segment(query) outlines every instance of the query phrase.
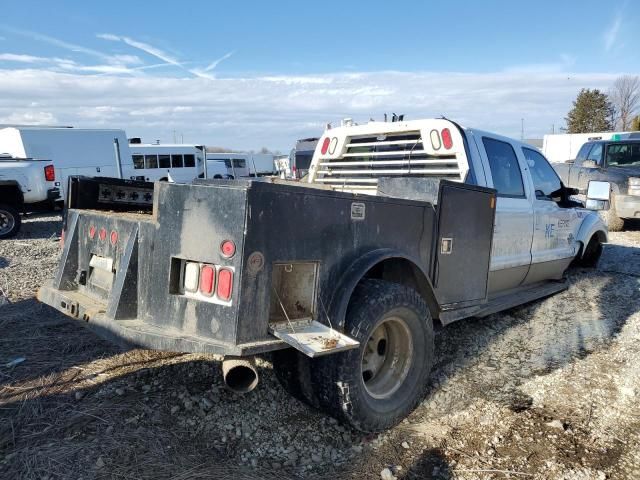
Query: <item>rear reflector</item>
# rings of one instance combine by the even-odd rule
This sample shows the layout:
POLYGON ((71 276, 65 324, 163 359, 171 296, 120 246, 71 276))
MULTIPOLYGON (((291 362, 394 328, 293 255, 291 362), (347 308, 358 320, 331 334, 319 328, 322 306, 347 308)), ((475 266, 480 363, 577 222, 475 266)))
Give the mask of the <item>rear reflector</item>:
POLYGON ((452 148, 453 144, 451 133, 449 129, 448 128, 444 128, 441 133, 442 141, 444 148, 448 150, 452 148))
POLYGON ((212 266, 206 265, 201 268, 200 275, 200 292, 205 295, 210 296, 213 294, 215 281, 215 270, 212 266))
POLYGON ((94 226, 90 226, 89 231, 89 237, 92 239, 94 239, 96 232, 96 227, 94 226))
POLYGON ((195 292, 198 290, 199 280, 199 276, 200 268, 198 263, 187 262, 185 267, 184 278, 184 286, 185 290, 191 292, 195 292))
POLYGON ((118 234, 116 231, 112 231, 110 235, 110 241, 112 245, 115 245, 117 243, 118 239, 118 234))
POLYGON ((321 154, 325 155, 327 153, 330 143, 330 138, 328 137, 326 137, 323 142, 321 149, 321 154))
POLYGON ((430 133, 430 138, 432 146, 434 150, 438 150, 440 149, 442 145, 439 132, 436 129, 432 129, 430 133))
POLYGON ((44 167, 45 180, 51 182, 55 181, 55 170, 53 165, 48 165, 44 167))
POLYGON ((106 239, 107 233, 105 227, 101 228, 99 232, 99 236, 100 240, 104 241, 106 239))
POLYGON ((231 298, 232 291, 233 275, 233 271, 226 269, 221 269, 218 274, 217 296, 222 300, 227 301, 231 298))
POLYGON ((221 245, 221 252, 224 257, 228 258, 232 257, 235 253, 236 249, 236 247, 233 241, 229 240, 225 240, 221 245))

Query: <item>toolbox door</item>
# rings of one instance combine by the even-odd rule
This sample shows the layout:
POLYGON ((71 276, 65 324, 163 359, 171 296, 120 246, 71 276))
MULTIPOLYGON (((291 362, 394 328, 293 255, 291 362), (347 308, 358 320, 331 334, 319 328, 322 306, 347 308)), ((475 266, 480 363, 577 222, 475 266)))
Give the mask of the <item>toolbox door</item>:
POLYGON ((443 180, 440 184, 438 197, 437 240, 434 244, 432 276, 432 280, 438 302, 442 310, 465 307, 487 302, 488 278, 495 212, 496 194, 495 189, 457 183, 443 180))

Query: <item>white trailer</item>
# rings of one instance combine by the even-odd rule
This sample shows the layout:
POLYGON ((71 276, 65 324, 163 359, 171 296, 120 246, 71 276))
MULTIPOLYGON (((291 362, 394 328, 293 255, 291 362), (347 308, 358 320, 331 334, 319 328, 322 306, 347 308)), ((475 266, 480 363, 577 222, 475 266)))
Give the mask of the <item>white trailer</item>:
POLYGON ((542 152, 549 161, 555 163, 561 163, 567 160, 572 160, 576 158, 578 152, 582 146, 589 141, 600 140, 608 140, 612 139, 614 135, 625 135, 629 132, 592 132, 594 133, 571 134, 549 134, 544 136, 542 152))
POLYGON ((170 181, 178 183, 188 183, 197 178, 205 178, 205 167, 204 163, 205 149, 204 145, 166 144, 147 144, 129 142, 129 148, 133 163, 133 167, 135 171, 132 175, 138 178, 148 181, 170 181))

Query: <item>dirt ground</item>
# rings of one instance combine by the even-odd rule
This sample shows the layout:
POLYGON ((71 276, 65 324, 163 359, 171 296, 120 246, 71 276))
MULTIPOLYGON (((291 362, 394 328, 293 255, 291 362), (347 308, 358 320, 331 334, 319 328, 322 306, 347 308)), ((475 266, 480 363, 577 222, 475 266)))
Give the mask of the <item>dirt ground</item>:
POLYGON ((640 479, 640 228, 613 235, 597 270, 573 270, 568 273, 569 289, 556 296, 479 320, 462 321, 441 330, 436 337, 436 359, 430 391, 418 409, 400 425, 381 435, 363 435, 289 397, 275 379, 268 356, 260 361, 261 385, 252 393, 241 397, 223 389, 217 357, 141 350, 122 352, 33 298, 39 284, 52 275, 57 263, 60 217, 40 215, 25 219, 24 229, 16 239, 0 241, 0 479, 233 479, 237 478, 478 479, 640 479))

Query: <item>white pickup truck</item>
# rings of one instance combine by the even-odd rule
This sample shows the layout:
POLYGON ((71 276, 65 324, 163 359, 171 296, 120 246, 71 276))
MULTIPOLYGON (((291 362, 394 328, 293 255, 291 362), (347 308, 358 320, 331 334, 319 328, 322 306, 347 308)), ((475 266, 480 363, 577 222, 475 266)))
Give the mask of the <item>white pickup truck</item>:
POLYGON ((0 154, 0 239, 9 238, 17 234, 21 225, 20 213, 38 210, 44 207, 52 207, 54 203, 60 196, 60 190, 56 183, 54 166, 49 160, 22 159, 0 154))

